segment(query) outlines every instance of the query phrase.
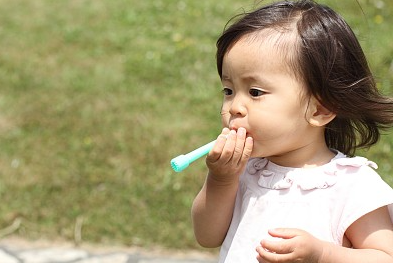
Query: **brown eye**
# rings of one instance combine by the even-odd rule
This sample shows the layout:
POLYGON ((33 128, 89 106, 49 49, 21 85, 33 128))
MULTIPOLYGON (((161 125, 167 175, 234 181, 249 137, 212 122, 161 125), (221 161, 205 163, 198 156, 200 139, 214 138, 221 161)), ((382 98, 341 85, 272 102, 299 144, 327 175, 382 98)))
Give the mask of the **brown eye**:
POLYGON ((251 89, 250 88, 249 93, 252 97, 258 97, 264 95, 265 93, 264 91, 257 89, 251 89))
POLYGON ((233 94, 233 91, 231 89, 227 88, 223 88, 222 92, 223 92, 224 95, 228 96, 233 94))

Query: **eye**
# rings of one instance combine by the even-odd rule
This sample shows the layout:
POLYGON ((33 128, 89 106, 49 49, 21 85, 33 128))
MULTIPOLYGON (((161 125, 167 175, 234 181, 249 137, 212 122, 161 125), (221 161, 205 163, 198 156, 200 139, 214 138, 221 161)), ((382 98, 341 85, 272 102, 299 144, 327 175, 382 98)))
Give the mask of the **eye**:
POLYGON ((258 97, 264 95, 265 93, 264 91, 257 89, 251 89, 250 88, 249 93, 252 97, 258 97))
POLYGON ((225 87, 222 91, 225 96, 229 96, 233 94, 233 91, 230 89, 225 87))

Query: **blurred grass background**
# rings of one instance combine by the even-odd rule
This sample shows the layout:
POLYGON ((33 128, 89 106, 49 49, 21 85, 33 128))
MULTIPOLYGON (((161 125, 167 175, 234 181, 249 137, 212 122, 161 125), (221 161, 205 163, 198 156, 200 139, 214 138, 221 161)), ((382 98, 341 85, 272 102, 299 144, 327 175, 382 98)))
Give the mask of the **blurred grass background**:
MULTIPOLYGON (((220 86, 215 66, 215 42, 229 18, 254 6, 254 1, 226 0, 217 1, 165 0, 146 1, 126 0, 0 0, 0 201, 0 228, 4 229, 21 219, 21 224, 13 230, 12 234, 31 239, 42 238, 75 240, 79 242, 149 246, 157 245, 174 248, 196 248, 190 220, 190 208, 194 197, 202 185, 205 174, 204 161, 199 161, 180 174, 175 174, 168 165, 171 158, 213 139, 221 129, 219 115, 221 101, 220 86)), ((378 86, 386 93, 392 94, 393 70, 393 43, 392 38, 393 8, 391 0, 327 1, 319 1, 331 5, 347 19, 360 39, 378 81, 378 86)), ((393 144, 393 137, 387 133, 378 145, 369 151, 359 152, 378 162, 380 174, 393 186, 391 149, 393 144)))

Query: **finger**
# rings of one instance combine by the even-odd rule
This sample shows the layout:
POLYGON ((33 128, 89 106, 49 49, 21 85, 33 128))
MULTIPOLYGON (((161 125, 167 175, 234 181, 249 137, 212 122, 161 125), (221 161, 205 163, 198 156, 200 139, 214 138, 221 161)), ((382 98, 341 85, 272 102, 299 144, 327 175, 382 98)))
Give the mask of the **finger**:
POLYGON ((233 156, 234 150, 236 145, 236 141, 237 135, 235 130, 231 130, 227 136, 227 138, 223 149, 221 155, 221 159, 224 163, 228 163, 231 159, 233 156))
POLYGON ((294 258, 292 254, 280 254, 270 251, 269 251, 264 248, 260 246, 256 248, 257 254, 258 252, 257 259, 260 262, 265 262, 263 263, 272 262, 294 262, 294 258))
POLYGON ((209 160, 212 162, 213 162, 217 161, 220 157, 224 147, 226 143, 227 138, 230 131, 228 128, 223 128, 222 132, 221 133, 217 138, 216 142, 211 150, 208 155, 207 160, 209 160))
POLYGON ((264 261, 261 255, 260 254, 261 252, 259 250, 264 248, 258 247, 256 248, 257 254, 258 252, 256 259, 259 261, 257 262, 264 263, 264 261))
POLYGON ((247 137, 245 141, 245 144, 242 157, 241 160, 242 163, 246 163, 250 158, 252 153, 253 147, 253 138, 251 137, 247 137))
POLYGON ((288 254, 292 252, 293 252, 293 248, 291 244, 292 242, 282 239, 278 241, 272 240, 267 240, 265 239, 260 242, 262 248, 269 252, 277 254, 288 254))
POLYGON ((272 229, 268 230, 269 236, 270 234, 273 238, 274 237, 285 239, 291 239, 304 233, 303 232, 303 231, 299 229, 293 228, 274 228, 276 229, 272 229))
POLYGON ((239 128, 237 131, 237 133, 235 147, 233 155, 233 162, 237 164, 239 163, 243 155, 243 151, 245 146, 246 136, 246 130, 243 128, 239 128))

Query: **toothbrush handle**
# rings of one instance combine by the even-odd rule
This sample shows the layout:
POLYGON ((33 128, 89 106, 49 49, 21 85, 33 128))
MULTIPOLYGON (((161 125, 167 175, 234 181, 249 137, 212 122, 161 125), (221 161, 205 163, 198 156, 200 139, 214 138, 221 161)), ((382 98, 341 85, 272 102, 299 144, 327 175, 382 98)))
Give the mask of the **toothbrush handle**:
POLYGON ((186 155, 189 160, 189 164, 190 163, 194 161, 207 154, 213 147, 216 141, 216 140, 213 141, 205 145, 200 147, 193 151, 187 154, 186 155))

